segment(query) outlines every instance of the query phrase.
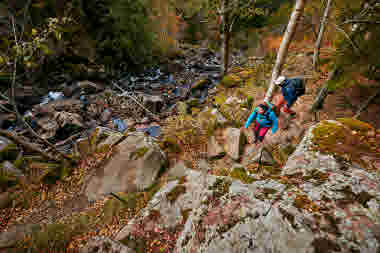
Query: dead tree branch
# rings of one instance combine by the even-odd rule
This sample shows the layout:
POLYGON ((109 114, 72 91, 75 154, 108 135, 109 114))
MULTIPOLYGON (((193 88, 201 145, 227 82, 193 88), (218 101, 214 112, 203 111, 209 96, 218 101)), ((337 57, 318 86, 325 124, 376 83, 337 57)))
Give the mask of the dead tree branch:
POLYGON ((372 101, 373 100, 379 95, 380 95, 380 88, 379 90, 365 101, 361 106, 357 112, 354 117, 355 118, 357 119, 360 115, 369 105, 372 101))
POLYGON ((55 157, 48 154, 47 152, 43 151, 37 147, 30 143, 26 141, 21 137, 16 134, 11 133, 10 131, 2 130, 0 128, 0 135, 4 136, 8 138, 17 144, 21 145, 22 146, 26 149, 30 151, 38 153, 43 157, 49 160, 50 160, 61 161, 55 157))

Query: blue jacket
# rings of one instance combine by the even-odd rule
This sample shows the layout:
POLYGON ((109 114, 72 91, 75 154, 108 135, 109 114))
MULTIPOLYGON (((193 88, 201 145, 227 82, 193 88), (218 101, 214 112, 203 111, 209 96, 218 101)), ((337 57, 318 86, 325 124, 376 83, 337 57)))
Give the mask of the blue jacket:
POLYGON ((287 107, 289 108, 294 104, 298 97, 296 95, 296 90, 294 84, 294 82, 297 80, 295 79, 286 79, 284 82, 283 87, 282 85, 281 89, 283 96, 287 103, 287 107))
POLYGON ((252 121, 255 120, 262 126, 267 127, 272 127, 272 133, 275 133, 278 129, 278 120, 276 114, 271 110, 269 115, 270 121, 267 118, 264 114, 260 114, 256 111, 258 111, 258 108, 256 107, 249 117, 245 125, 245 128, 248 128, 252 121))

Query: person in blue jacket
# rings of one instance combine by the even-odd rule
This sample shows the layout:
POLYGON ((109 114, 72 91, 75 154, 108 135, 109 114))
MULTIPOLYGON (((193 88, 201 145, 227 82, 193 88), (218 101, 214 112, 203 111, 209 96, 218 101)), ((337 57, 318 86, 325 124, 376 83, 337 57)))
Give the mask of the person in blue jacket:
POLYGON ((254 143, 257 143, 257 141, 263 142, 265 136, 270 128, 272 128, 272 133, 275 133, 278 129, 278 119, 274 111, 273 112, 273 107, 274 106, 269 103, 266 104, 268 105, 262 104, 261 104, 255 108, 253 112, 250 115, 245 125, 246 130, 255 119, 255 126, 254 131, 255 139, 254 143))
POLYGON ((299 97, 305 94, 305 89, 304 82, 302 79, 298 78, 288 79, 284 76, 280 76, 275 80, 275 84, 279 85, 281 88, 282 97, 278 104, 276 106, 277 110, 280 112, 282 107, 286 104, 284 108, 284 112, 288 113, 290 115, 295 117, 296 113, 290 109, 292 107, 299 97))

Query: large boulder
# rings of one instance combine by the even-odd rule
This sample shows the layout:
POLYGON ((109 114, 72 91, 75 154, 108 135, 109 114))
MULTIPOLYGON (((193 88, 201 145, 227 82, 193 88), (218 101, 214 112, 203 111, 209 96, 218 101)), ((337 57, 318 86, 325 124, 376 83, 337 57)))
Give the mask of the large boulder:
POLYGON ((23 172, 19 169, 12 163, 9 161, 5 161, 0 164, 0 174, 3 175, 3 174, 16 177, 16 178, 24 176, 23 172))
POLYGON ((214 159, 219 158, 225 155, 224 149, 223 148, 218 142, 215 137, 216 136, 211 136, 208 143, 207 150, 207 154, 209 159, 214 159))
POLYGON ((85 192, 87 196, 90 200, 95 200, 104 195, 114 192, 131 192, 146 189, 154 183, 160 171, 167 162, 166 156, 152 138, 144 135, 144 133, 138 132, 133 132, 127 136, 125 140, 118 144, 118 149, 106 165, 98 170, 96 174, 90 181, 85 192))
POLYGON ((17 225, 14 225, 7 229, 7 231, 1 233, 0 236, 0 249, 3 248, 11 247, 12 246, 19 241, 24 239, 24 237, 40 230, 41 226, 37 224, 21 224, 17 225))
MULTIPOLYGON (((377 253, 380 246, 380 176, 371 166, 363 167, 344 159, 351 157, 340 157, 340 150, 329 151, 325 145, 332 134, 344 148, 345 141, 353 139, 345 139, 340 130, 348 130, 360 140, 363 136, 370 139, 375 136, 366 130, 355 130, 343 122, 323 122, 309 129, 298 148, 291 156, 283 170, 273 170, 269 174, 270 167, 264 167, 262 171, 240 168, 235 169, 230 177, 219 177, 188 169, 182 163, 170 170, 169 174, 178 178, 170 181, 156 193, 146 207, 117 235, 116 239, 132 248, 148 250, 156 243, 172 252, 300 252, 304 253, 321 252, 360 252, 377 253)), ((374 155, 370 150, 362 146, 368 156, 374 155)), ((375 142, 372 151, 377 149, 375 142)))
POLYGON ((247 142, 246 137, 242 130, 241 129, 233 128, 227 128, 224 132, 224 137, 225 141, 224 148, 226 152, 231 158, 235 160, 239 160, 241 155, 243 151, 244 146, 247 142))
POLYGON ((135 251, 131 249, 116 241, 106 237, 95 237, 88 241, 86 245, 80 250, 80 253, 135 253, 135 251))

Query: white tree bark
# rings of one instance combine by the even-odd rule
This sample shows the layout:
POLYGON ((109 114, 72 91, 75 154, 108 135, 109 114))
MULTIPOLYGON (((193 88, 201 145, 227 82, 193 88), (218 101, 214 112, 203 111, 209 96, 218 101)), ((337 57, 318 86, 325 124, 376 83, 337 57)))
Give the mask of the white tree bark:
POLYGON ((265 101, 268 102, 271 100, 275 87, 274 82, 281 72, 283 63, 287 55, 290 44, 293 37, 295 33, 298 21, 300 17, 303 12, 306 0, 297 0, 296 4, 289 21, 286 32, 283 38, 277 57, 274 68, 273 69, 271 81, 265 97, 265 101))
POLYGON ((313 66, 315 70, 319 61, 319 55, 321 44, 322 41, 325 28, 331 6, 332 0, 328 0, 324 13, 323 17, 321 21, 320 29, 319 31, 317 40, 315 45, 313 57, 313 66))
POLYGON ((221 75, 224 75, 225 71, 225 50, 226 42, 225 44, 226 36, 225 31, 226 19, 225 14, 226 16, 226 6, 225 6, 228 0, 222 0, 221 3, 221 16, 220 14, 221 19, 220 28, 221 32, 220 37, 221 42, 220 55, 221 58, 220 63, 220 67, 221 75))

